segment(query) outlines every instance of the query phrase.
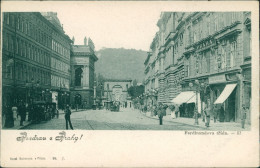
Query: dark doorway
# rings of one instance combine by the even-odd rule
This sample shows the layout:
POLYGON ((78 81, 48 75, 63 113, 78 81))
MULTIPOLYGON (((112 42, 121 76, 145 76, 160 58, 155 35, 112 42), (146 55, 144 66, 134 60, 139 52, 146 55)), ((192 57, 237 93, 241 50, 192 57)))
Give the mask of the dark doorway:
POLYGON ((235 113, 236 109, 235 111, 236 103, 236 89, 234 89, 228 99, 227 103, 227 107, 225 113, 225 121, 228 122, 234 122, 235 120, 235 113))

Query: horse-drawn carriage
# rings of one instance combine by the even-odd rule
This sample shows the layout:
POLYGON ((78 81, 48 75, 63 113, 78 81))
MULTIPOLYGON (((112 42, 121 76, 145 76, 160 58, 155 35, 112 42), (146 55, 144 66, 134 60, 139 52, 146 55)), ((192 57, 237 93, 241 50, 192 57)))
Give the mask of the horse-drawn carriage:
POLYGON ((116 101, 114 101, 111 106, 111 109, 110 110, 115 112, 119 112, 120 106, 120 102, 116 101))
POLYGON ((32 121, 38 123, 42 121, 47 121, 52 119, 57 113, 56 107, 56 103, 52 103, 43 101, 38 101, 34 102, 31 108, 31 117, 32 121))

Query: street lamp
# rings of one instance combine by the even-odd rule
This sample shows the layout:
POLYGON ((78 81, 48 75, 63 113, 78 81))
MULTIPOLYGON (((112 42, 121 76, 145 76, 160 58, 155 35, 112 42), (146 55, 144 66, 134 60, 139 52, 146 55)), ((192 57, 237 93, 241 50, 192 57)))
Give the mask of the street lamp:
POLYGON ((94 107, 96 104, 96 81, 94 81, 94 107))
POLYGON ((62 97, 63 102, 64 110, 67 103, 67 97, 70 95, 66 92, 63 94, 62 95, 63 99, 62 97))
MULTIPOLYGON (((203 93, 204 94, 205 83, 204 85, 204 83, 200 83, 199 80, 196 79, 194 82, 196 86, 196 91, 195 89, 196 93, 196 102, 194 110, 195 123, 193 124, 197 125, 199 124, 198 119, 198 93, 200 93, 202 89, 203 93)), ((194 87, 193 86, 193 84, 191 81, 189 84, 190 88, 194 87)), ((201 113, 202 111, 202 105, 201 107, 201 113)), ((204 95, 200 95, 203 96, 204 96, 204 95)))
MULTIPOLYGON (((195 92, 196 96, 196 101, 194 111, 194 115, 195 121, 194 125, 198 125, 199 124, 198 119, 198 92, 199 86, 198 88, 199 84, 199 81, 196 79, 194 83, 196 84, 196 90, 195 88, 196 94, 195 92)), ((191 89, 192 91, 193 83, 191 82, 190 81, 189 86, 191 89)))

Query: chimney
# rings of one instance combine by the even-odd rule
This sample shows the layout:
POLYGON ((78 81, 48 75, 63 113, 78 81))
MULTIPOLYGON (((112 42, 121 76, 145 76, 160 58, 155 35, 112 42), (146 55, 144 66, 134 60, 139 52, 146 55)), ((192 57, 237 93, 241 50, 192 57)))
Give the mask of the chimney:
POLYGON ((87 39, 85 35, 84 41, 84 45, 87 45, 87 39))
POLYGON ((72 44, 74 44, 75 40, 74 35, 72 38, 72 44))

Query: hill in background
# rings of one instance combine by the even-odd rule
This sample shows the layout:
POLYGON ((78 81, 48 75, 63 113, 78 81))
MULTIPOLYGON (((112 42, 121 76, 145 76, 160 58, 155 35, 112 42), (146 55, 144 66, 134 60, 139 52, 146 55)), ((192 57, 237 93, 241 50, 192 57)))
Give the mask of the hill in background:
POLYGON ((95 53, 97 55, 99 59, 95 64, 95 72, 97 75, 100 74, 105 78, 108 79, 130 79, 134 80, 135 78, 138 82, 142 82, 144 79, 144 62, 147 55, 146 51, 132 49, 116 48, 103 48, 95 53))

